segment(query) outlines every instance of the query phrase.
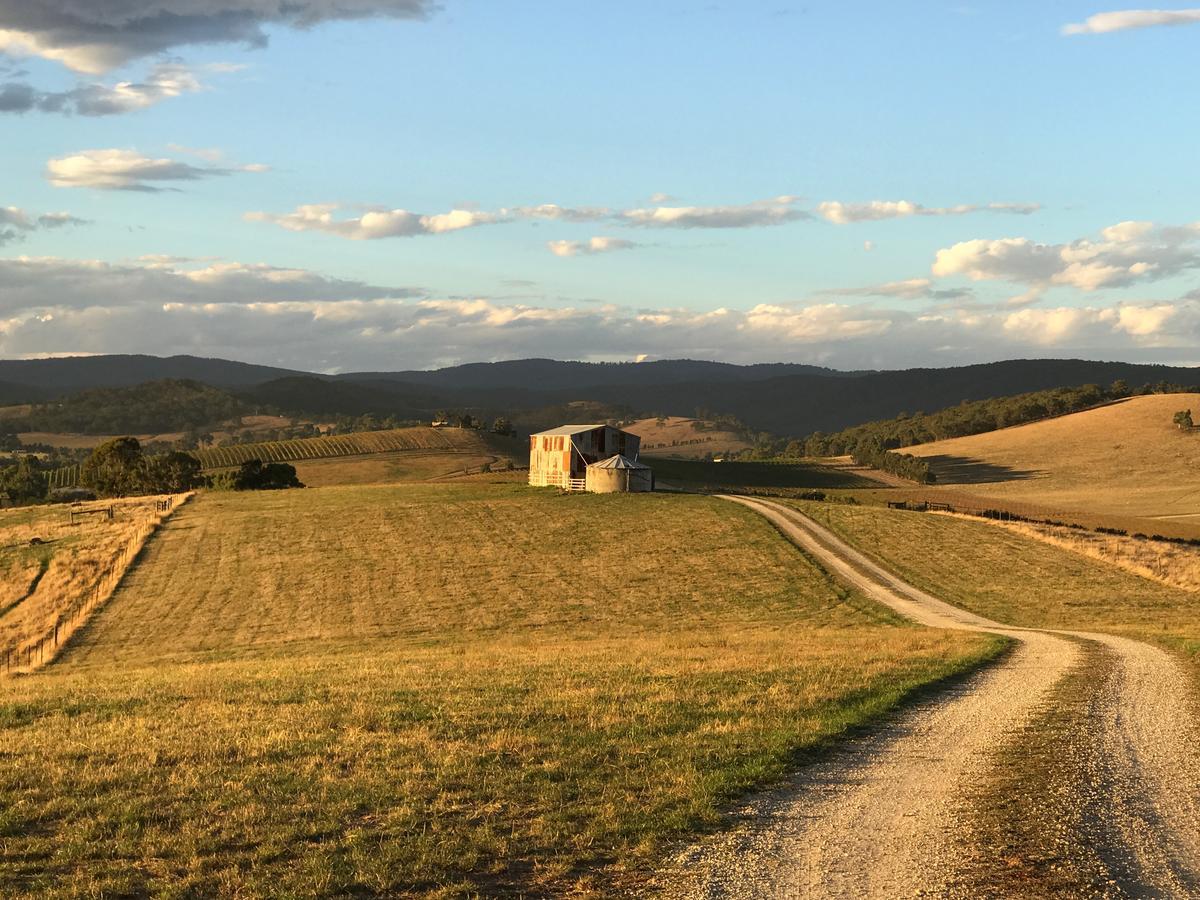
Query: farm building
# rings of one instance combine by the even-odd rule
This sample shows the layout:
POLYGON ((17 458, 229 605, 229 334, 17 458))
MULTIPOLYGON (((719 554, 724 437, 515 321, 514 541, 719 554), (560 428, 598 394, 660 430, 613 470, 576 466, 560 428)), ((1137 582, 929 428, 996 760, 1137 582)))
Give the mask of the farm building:
POLYGON ((603 485, 601 492, 620 490, 650 490, 639 485, 650 480, 650 469, 637 461, 640 450, 640 440, 638 436, 607 425, 570 425, 548 430, 530 436, 529 484, 533 486, 554 486, 576 491, 593 490, 593 485, 603 485), (590 474, 590 468, 605 463, 615 473, 638 473, 630 477, 623 474, 590 474), (618 457, 624 458, 624 470, 613 460, 618 457), (611 487, 619 480, 623 480, 625 487, 611 487))
POLYGON ((586 490, 595 493, 633 492, 652 491, 654 487, 653 476, 650 467, 636 460, 618 454, 609 458, 589 465, 586 471, 586 490))

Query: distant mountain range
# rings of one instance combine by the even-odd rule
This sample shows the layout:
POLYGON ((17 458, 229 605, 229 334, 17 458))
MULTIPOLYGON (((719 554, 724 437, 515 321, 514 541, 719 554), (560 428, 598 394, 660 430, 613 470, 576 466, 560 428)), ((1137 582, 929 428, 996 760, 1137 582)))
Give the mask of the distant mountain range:
POLYGON ((954 368, 848 372, 797 364, 761 364, 745 366, 693 360, 669 360, 639 363, 586 363, 536 359, 463 365, 431 371, 363 372, 329 376, 218 359, 115 355, 34 360, 0 360, 0 403, 44 402, 92 388, 123 388, 163 379, 188 379, 227 391, 250 405, 292 413, 318 416, 375 414, 421 419, 441 410, 462 410, 488 417, 506 415, 528 429, 609 409, 613 415, 669 414, 693 416, 698 410, 735 417, 754 429, 790 436, 833 430, 905 412, 932 411, 961 402, 1090 383, 1106 385, 1121 378, 1135 387, 1145 383, 1200 385, 1200 368, 1073 360, 1014 360, 954 368))

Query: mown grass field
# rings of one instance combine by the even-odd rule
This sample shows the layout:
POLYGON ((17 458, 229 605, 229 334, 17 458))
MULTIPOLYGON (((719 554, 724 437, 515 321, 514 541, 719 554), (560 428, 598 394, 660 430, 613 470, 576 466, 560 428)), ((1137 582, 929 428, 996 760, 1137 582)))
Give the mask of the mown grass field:
POLYGON ((715 462, 659 457, 644 455, 643 461, 652 467, 656 481, 671 485, 704 490, 739 489, 772 489, 782 493, 796 489, 827 489, 878 488, 880 483, 862 477, 844 468, 810 462, 715 462))
POLYGON ((65 628, 74 624, 61 621, 76 599, 93 591, 133 538, 163 517, 155 508, 157 496, 77 504, 27 507, 0 511, 0 671, 24 662, 23 653, 39 640, 55 631, 56 620, 65 628), (110 507, 114 511, 111 519, 103 512, 110 507))
POLYGON ((950 602, 1005 623, 1048 628, 1097 629, 1147 638, 1200 656, 1200 592, 1145 577, 1108 562, 990 522, 938 514, 890 510, 874 507, 800 502, 800 508, 917 585, 950 602))
POLYGON ((643 454, 680 458, 700 458, 709 453, 728 453, 749 449, 752 445, 742 436, 734 432, 708 426, 701 420, 688 417, 669 416, 661 418, 646 418, 624 425, 624 429, 641 437, 641 450, 643 454))
POLYGON ((921 686, 962 671, 1001 649, 992 638, 914 628, 835 585, 753 512, 708 497, 644 495, 573 496, 496 484, 330 488, 262 494, 204 494, 174 515, 114 597, 61 661, 41 675, 0 683, 0 893, 52 896, 415 896, 605 894, 637 884, 672 839, 712 824, 738 793, 771 780, 844 731, 875 717, 921 686))
POLYGON ((424 482, 453 476, 466 470, 477 472, 486 464, 502 466, 512 458, 481 450, 476 452, 402 451, 341 458, 298 461, 293 463, 301 482, 310 487, 417 482, 424 482))
POLYGON ((1138 517, 1180 517, 1176 520, 1200 526, 1200 490, 1195 482, 1200 459, 1200 432, 1182 433, 1172 423, 1173 412, 1190 408, 1200 417, 1200 394, 1145 395, 1092 410, 979 435, 904 448, 903 452, 928 459, 941 485, 1000 500, 1026 502, 1057 510, 1078 510, 1138 517))

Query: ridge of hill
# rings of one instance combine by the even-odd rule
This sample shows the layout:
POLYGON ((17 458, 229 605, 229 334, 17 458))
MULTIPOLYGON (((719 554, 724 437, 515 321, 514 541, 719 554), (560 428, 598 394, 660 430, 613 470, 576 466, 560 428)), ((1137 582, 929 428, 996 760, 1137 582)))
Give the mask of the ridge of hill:
POLYGON ((963 490, 982 497, 1033 504, 1056 510, 1076 510, 1173 521, 1200 526, 1200 430, 1182 431, 1172 422, 1174 411, 1200 408, 1200 392, 1138 396, 1079 412, 994 431, 912 446, 903 452, 926 460, 936 475, 939 488, 963 490))
POLYGON ((851 373, 787 364, 744 366, 688 360, 668 360, 646 363, 606 364, 529 360, 473 364, 428 372, 358 373, 330 376, 193 357, 112 356, 0 362, 0 395, 15 403, 58 397, 85 389, 130 385, 163 378, 186 378, 236 393, 250 402, 295 414, 370 414, 419 419, 441 410, 459 410, 488 419, 503 415, 524 427, 543 425, 546 415, 570 417, 572 407, 593 419, 597 408, 608 408, 616 418, 675 415, 732 416, 753 430, 793 436, 840 429, 910 411, 947 408, 959 403, 1050 389, 1126 380, 1134 389, 1146 383, 1200 384, 1200 369, 1086 360, 1013 360, 953 368, 851 373))
POLYGON ((336 377, 350 381, 398 382, 453 389, 476 388, 538 390, 552 383, 557 390, 639 386, 647 384, 677 384, 695 382, 742 383, 795 374, 813 375, 825 377, 852 377, 862 373, 841 371, 819 366, 788 363, 762 363, 746 365, 687 359, 616 363, 563 361, 543 358, 471 363, 429 371, 375 372, 348 373, 336 377))
POLYGON ((129 387, 147 382, 166 379, 198 381, 219 388, 235 388, 302 373, 287 369, 221 359, 181 355, 166 357, 115 354, 20 360, 0 360, 0 397, 21 388, 23 400, 43 400, 86 389, 129 387))

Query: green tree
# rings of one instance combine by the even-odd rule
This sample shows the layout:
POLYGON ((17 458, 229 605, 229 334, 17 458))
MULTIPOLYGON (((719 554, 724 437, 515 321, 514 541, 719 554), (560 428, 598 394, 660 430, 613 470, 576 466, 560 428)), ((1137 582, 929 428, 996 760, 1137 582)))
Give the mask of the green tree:
POLYGON ((181 493, 202 486, 204 481, 199 460, 189 453, 174 451, 146 460, 144 466, 143 489, 151 493, 181 493))
POLYGON ((1187 410, 1179 411, 1174 414, 1174 424, 1181 430, 1188 430, 1194 427, 1191 411, 1187 410))
POLYGON ((492 423, 492 431, 497 434, 506 436, 513 434, 513 427, 510 421, 504 417, 499 417, 492 423))
POLYGON ((41 501, 48 495, 48 482, 45 475, 38 469, 36 461, 33 457, 23 456, 17 460, 16 464, 4 468, 0 474, 0 492, 6 493, 15 504, 26 504, 41 501))
POLYGON ((294 466, 283 463, 274 463, 264 464, 260 459, 251 459, 241 464, 237 471, 222 473, 213 479, 214 487, 239 491, 246 490, 268 490, 298 487, 305 487, 298 479, 294 466))
POLYGON ((143 490, 145 458, 139 441, 132 436, 112 439, 96 447, 82 466, 80 483, 102 496, 117 497, 138 493, 143 490))

